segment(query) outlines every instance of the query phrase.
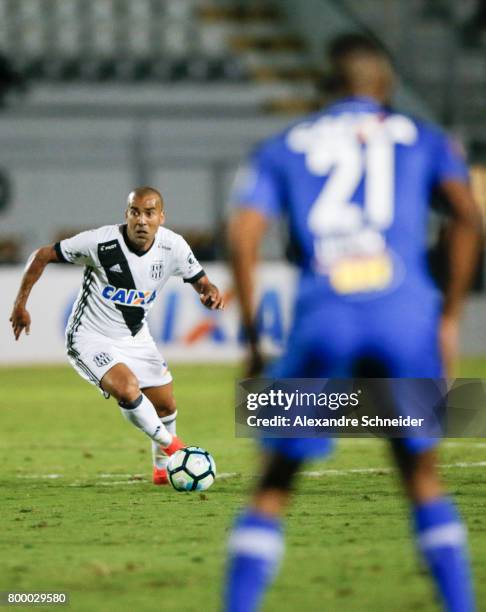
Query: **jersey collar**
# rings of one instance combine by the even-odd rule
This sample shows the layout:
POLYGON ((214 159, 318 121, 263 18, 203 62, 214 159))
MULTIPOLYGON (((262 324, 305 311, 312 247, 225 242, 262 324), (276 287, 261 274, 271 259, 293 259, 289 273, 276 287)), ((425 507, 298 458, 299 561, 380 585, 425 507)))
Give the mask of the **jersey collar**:
POLYGON ((133 253, 139 257, 146 255, 153 247, 155 243, 157 235, 155 236, 153 241, 150 247, 145 251, 137 249, 133 246, 128 237, 127 230, 127 225, 123 224, 120 229, 124 240, 124 242, 129 251, 133 253))
POLYGON ((370 111, 387 110, 387 107, 372 97, 362 96, 350 96, 352 97, 343 98, 332 104, 328 109, 328 111, 343 111, 347 110, 352 111, 370 111))

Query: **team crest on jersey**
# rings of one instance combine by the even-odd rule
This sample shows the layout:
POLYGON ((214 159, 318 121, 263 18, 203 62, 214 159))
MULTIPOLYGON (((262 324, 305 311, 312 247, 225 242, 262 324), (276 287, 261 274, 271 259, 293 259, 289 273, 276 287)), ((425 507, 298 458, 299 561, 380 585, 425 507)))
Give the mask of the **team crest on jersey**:
POLYGON ((163 272, 163 262, 159 261, 155 261, 157 262, 152 263, 150 271, 150 277, 154 280, 159 280, 162 278, 163 272))
POLYGON ((98 367, 102 367, 109 364, 113 359, 112 355, 111 354, 105 352, 101 352, 95 355, 94 354, 93 360, 98 367))
POLYGON ((149 304, 154 301, 157 295, 156 291, 142 291, 135 289, 117 288, 111 285, 107 285, 102 292, 103 297, 116 304, 132 306, 144 306, 149 304))

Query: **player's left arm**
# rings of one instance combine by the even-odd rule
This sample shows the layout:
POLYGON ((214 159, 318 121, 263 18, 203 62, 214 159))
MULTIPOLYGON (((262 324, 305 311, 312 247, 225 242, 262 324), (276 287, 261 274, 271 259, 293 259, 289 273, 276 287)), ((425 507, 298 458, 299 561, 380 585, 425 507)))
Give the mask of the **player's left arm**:
POLYGON ((467 292, 471 286, 481 242, 482 228, 481 215, 470 186, 469 173, 462 145, 444 133, 438 133, 431 157, 433 161, 433 182, 447 200, 451 214, 448 229, 447 251, 448 265, 448 280, 445 293, 440 331, 440 342, 443 359, 449 375, 452 376, 458 350, 459 324, 467 292))
POLYGON ((176 256, 173 274, 177 276, 182 276, 185 283, 190 283, 198 293, 202 304, 209 309, 214 310, 224 308, 224 300, 216 286, 210 282, 201 265, 197 260, 188 244, 181 235, 176 237, 177 241, 174 248, 176 256))
POLYGON ((468 183, 457 180, 446 180, 441 183, 440 188, 450 205, 452 216, 449 231, 448 251, 449 265, 449 281, 446 290, 443 311, 443 315, 460 318, 465 298, 471 284, 476 266, 481 243, 482 232, 482 220, 481 213, 468 183))
POLYGON ((445 293, 440 331, 440 342, 442 355, 447 374, 452 378, 455 374, 455 366, 457 359, 459 339, 459 326, 463 307, 467 293, 470 288, 476 266, 482 240, 482 220, 480 211, 476 203, 468 183, 457 180, 448 180, 441 183, 440 188, 449 203, 452 214, 448 235, 448 281, 445 293))
POLYGON ((216 285, 212 284, 207 276, 205 275, 192 283, 191 283, 193 287, 198 293, 202 304, 209 309, 213 310, 220 309, 220 310, 224 309, 224 299, 216 285))

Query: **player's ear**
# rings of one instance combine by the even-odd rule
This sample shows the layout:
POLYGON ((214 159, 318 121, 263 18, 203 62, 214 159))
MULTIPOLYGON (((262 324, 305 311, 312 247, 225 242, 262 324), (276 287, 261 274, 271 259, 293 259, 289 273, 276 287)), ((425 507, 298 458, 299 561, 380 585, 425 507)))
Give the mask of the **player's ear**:
POLYGON ((161 210, 160 217, 160 225, 163 225, 165 222, 165 214, 164 210, 161 210))

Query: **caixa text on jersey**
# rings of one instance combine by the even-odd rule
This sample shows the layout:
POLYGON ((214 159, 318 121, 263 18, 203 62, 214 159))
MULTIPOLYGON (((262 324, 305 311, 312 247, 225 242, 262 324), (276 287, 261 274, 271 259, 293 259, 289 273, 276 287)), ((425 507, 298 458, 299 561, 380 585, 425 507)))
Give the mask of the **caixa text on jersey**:
POLYGON ((155 290, 151 291, 144 291, 133 289, 119 288, 109 285, 107 285, 102 292, 103 297, 115 303, 124 305, 137 306, 142 306, 147 305, 154 301, 157 296, 157 292, 155 290))

